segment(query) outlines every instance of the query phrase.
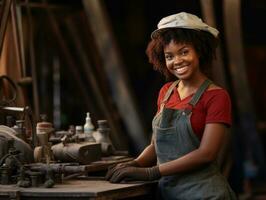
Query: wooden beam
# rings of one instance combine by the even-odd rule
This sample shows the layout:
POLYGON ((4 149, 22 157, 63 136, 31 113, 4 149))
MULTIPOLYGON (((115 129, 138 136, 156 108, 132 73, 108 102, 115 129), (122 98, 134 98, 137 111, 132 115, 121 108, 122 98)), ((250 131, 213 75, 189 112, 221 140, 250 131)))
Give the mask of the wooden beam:
POLYGON ((59 26, 55 17, 49 8, 45 11, 47 12, 47 17, 58 44, 60 47, 62 51, 63 56, 64 54, 65 61, 67 64, 66 66, 68 67, 72 76, 80 91, 82 96, 83 96, 84 100, 86 103, 86 108, 83 109, 88 110, 90 109, 88 102, 90 102, 90 97, 85 88, 81 79, 80 80, 80 75, 78 70, 76 67, 76 65, 73 57, 63 38, 62 33, 60 30, 59 26))
POLYGON ((9 14, 10 16, 10 11, 12 0, 3 0, 1 10, 0 9, 1 13, 0 12, 1 16, 1 19, 0 17, 1 22, 0 27, 0 56, 2 51, 4 40, 5 34, 7 26, 8 20, 9 14))
POLYGON ((129 134, 137 150, 142 150, 147 143, 147 140, 145 136, 145 131, 143 126, 142 121, 129 86, 128 80, 124 72, 125 67, 122 62, 116 43, 112 34, 112 30, 106 12, 105 8, 103 5, 103 1, 99 0, 82 0, 83 4, 88 21, 90 27, 94 36, 95 41, 100 54, 104 69, 109 81, 113 95, 114 100, 117 105, 119 111, 124 121, 129 134))
POLYGON ((120 127, 115 117, 115 112, 113 108, 112 110, 112 105, 108 99, 111 97, 109 96, 102 91, 100 87, 99 80, 96 80, 97 77, 90 63, 88 56, 86 55, 86 51, 83 45, 80 37, 78 37, 77 29, 74 24, 73 20, 68 19, 67 21, 66 19, 67 30, 69 31, 70 35, 73 40, 84 70, 85 71, 85 75, 93 90, 94 96, 99 104, 109 123, 111 129, 112 139, 112 140, 117 148, 121 149, 125 149, 129 147, 123 139, 124 137, 120 127))
POLYGON ((11 6, 11 16, 12 28, 14 41, 15 49, 15 55, 18 65, 21 70, 21 76, 23 76, 26 74, 23 74, 25 70, 25 66, 23 66, 23 64, 21 52, 21 42, 22 38, 20 38, 20 36, 18 28, 18 20, 16 10, 16 6, 15 1, 12 1, 11 6))
MULTIPOLYGON (((26 2, 18 1, 16 4, 16 5, 24 7, 29 7, 35 9, 51 9, 53 10, 58 9, 56 10, 60 9, 62 10, 69 9, 73 9, 73 7, 77 7, 77 8, 80 6, 76 6, 77 4, 76 2, 68 5, 69 4, 63 3, 65 4, 59 4, 48 2, 50 3, 36 2, 26 2)), ((1 3, 0 1, 0 6, 4 5, 4 1, 6 1, 4 0, 1 3)))
MULTIPOLYGON (((222 58, 222 55, 221 46, 218 46, 216 53, 217 57, 215 61, 214 59, 212 71, 212 77, 215 82, 219 85, 223 87, 228 89, 228 84, 226 79, 225 68, 222 58)), ((215 28, 217 27, 216 21, 214 13, 216 13, 214 11, 213 0, 200 0, 202 12, 203 14, 203 18, 206 23, 215 28)))
POLYGON ((251 161, 255 157, 261 168, 263 170, 265 165, 265 161, 264 152, 262 146, 261 141, 258 136, 256 129, 256 115, 252 98, 251 91, 249 86, 248 79, 245 67, 244 52, 243 41, 242 37, 241 12, 241 0, 224 0, 224 23, 226 40, 229 62, 229 67, 232 78, 233 91, 235 96, 237 109, 237 118, 244 142, 245 142, 245 160, 251 161))
POLYGON ((238 0, 224 0, 224 11, 225 33, 229 63, 229 68, 231 73, 234 92, 237 98, 237 104, 238 108, 241 113, 249 113, 254 114, 253 102, 252 101, 249 84, 248 83, 248 78, 246 74, 243 47, 241 19, 241 13, 240 15, 241 10, 240 1, 238 0))
MULTIPOLYGON (((32 83, 33 95, 33 100, 35 117, 38 119, 40 115, 39 97, 38 82, 38 77, 36 64, 35 57, 34 37, 34 22, 32 18, 32 15, 30 7, 27 7, 26 9, 27 13, 28 27, 28 32, 29 50, 29 55, 31 70, 32 83)), ((28 2, 28 0, 25 1, 28 2)))

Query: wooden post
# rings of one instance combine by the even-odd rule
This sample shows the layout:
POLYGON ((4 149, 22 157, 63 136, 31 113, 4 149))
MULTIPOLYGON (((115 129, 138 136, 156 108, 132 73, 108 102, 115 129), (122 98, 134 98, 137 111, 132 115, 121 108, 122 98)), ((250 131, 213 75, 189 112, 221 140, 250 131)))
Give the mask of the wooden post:
POLYGON ((102 111, 105 115, 112 131, 111 130, 112 135, 112 139, 116 147, 120 149, 125 149, 128 147, 127 143, 122 139, 126 136, 121 135, 123 134, 119 125, 115 117, 115 112, 113 108, 112 110, 112 105, 108 99, 111 97, 104 93, 100 87, 100 85, 99 80, 96 80, 97 77, 91 65, 88 57, 85 52, 86 52, 81 40, 78 36, 77 30, 73 21, 73 20, 68 19, 66 22, 68 32, 69 30, 70 35, 73 40, 80 59, 85 72, 85 75, 93 90, 94 95, 101 108, 102 111))
MULTIPOLYGON (((52 30, 57 40, 58 44, 62 50, 62 52, 64 56, 68 67, 72 75, 74 80, 75 80, 78 87, 85 101, 85 102, 90 102, 90 98, 80 78, 79 73, 76 67, 74 59, 67 46, 64 40, 63 39, 62 34, 59 28, 56 20, 50 9, 47 8, 47 13, 48 21, 50 22, 52 30)), ((90 110, 89 109, 88 103, 85 105, 87 105, 86 110, 90 110)))
POLYGON ((118 52, 115 41, 113 37, 112 32, 105 9, 102 4, 102 0, 82 0, 83 4, 87 17, 89 25, 93 33, 95 41, 101 57, 104 69, 109 81, 113 95, 114 100, 123 119, 134 145, 137 150, 142 150, 147 143, 147 140, 145 136, 144 129, 140 115, 138 114, 138 110, 132 96, 130 86, 129 88, 128 80, 123 70, 124 67, 122 63, 121 58, 118 52))
POLYGON ((8 20, 9 14, 10 16, 10 11, 12 0, 3 0, 2 6, 1 9, 1 17, 0 21, 1 19, 0 30, 0 56, 2 51, 4 40, 4 38, 7 26, 8 20))
MULTIPOLYGON (((36 118, 38 119, 40 114, 39 98, 38 81, 37 69, 36 65, 35 56, 34 37, 34 21, 32 18, 31 10, 29 6, 26 7, 27 11, 28 25, 29 31, 28 29, 29 51, 30 60, 31 72, 32 81, 33 95, 34 113, 36 118)), ((29 4, 28 0, 25 1, 29 4)), ((26 76, 25 74, 24 76, 26 76)))
MULTIPOLYGON (((226 78, 226 77, 223 60, 222 59, 222 55, 221 46, 218 46, 216 53, 217 57, 215 61, 213 62, 212 77, 215 82, 219 85, 225 88, 228 88, 228 84, 226 78)), ((214 11, 213 0, 201 0, 201 7, 204 21, 209 25, 215 28, 217 27, 215 18, 214 11)))
POLYGON ((239 123, 239 127, 241 131, 241 135, 244 139, 245 144, 245 161, 254 161, 254 156, 262 169, 264 168, 265 162, 264 152, 263 151, 261 141, 258 136, 256 129, 256 119, 254 107, 252 100, 252 97, 246 73, 243 46, 242 36, 241 29, 242 31, 241 20, 241 4, 240 0, 224 0, 224 16, 225 30, 226 40, 229 62, 229 67, 232 78, 233 91, 235 95, 236 101, 237 111, 237 119, 239 123))

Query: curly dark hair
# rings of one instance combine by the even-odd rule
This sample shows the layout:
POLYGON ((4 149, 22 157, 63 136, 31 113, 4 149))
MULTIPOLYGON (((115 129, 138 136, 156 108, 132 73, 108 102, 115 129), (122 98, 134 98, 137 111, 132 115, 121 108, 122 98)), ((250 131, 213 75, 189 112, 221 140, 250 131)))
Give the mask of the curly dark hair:
POLYGON ((154 38, 149 42, 147 46, 146 53, 148 57, 150 63, 153 64, 154 69, 162 73, 166 78, 168 80, 172 79, 173 75, 169 72, 166 66, 164 54, 164 47, 169 44, 172 40, 177 43, 189 44, 193 46, 199 56, 200 69, 204 74, 209 75, 212 64, 212 62, 216 57, 216 48, 218 45, 218 39, 208 32, 199 30, 179 28, 170 28, 161 31, 156 38, 154 38))

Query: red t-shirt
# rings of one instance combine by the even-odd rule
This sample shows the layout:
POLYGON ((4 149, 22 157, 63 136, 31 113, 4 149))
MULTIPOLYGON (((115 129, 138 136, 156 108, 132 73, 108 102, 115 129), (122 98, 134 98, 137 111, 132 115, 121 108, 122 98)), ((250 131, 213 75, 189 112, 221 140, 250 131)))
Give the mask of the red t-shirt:
MULTIPOLYGON (((205 128, 205 124, 210 123, 222 123, 230 127, 232 122, 231 115, 231 101, 229 95, 226 90, 218 88, 220 89, 214 89, 206 90, 203 94, 198 102, 192 110, 191 123, 194 133, 201 139, 205 128)), ((177 109, 191 108, 191 105, 188 104, 193 96, 193 94, 181 100, 177 89, 174 89, 171 95, 165 105, 166 108, 177 109)), ((161 103, 166 93, 170 86, 171 86, 172 82, 168 82, 161 88, 157 102, 158 106, 158 111, 159 111, 161 103)))

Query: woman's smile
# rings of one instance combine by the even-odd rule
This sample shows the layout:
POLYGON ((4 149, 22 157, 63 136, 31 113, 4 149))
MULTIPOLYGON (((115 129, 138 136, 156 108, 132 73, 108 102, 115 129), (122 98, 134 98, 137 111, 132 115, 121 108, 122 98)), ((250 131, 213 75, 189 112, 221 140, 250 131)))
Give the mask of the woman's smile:
POLYGON ((189 66, 185 65, 186 66, 182 66, 175 69, 176 73, 181 75, 182 74, 186 73, 189 69, 189 66))
POLYGON ((199 73, 200 73, 199 66, 199 58, 197 53, 195 49, 192 45, 189 44, 177 43, 175 41, 171 41, 169 44, 164 47, 164 51, 166 66, 170 72, 178 78, 182 80, 187 80, 192 78, 199 73))

